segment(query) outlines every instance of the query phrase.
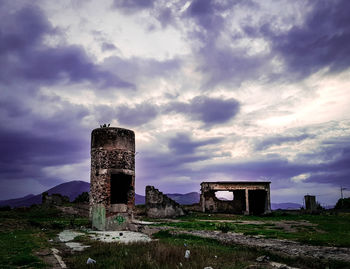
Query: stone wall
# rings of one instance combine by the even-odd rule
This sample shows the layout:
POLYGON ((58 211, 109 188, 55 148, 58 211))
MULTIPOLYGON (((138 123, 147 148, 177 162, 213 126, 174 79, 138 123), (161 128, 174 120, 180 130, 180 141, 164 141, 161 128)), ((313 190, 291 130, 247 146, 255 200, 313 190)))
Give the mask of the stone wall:
POLYGON ((146 215, 151 218, 171 218, 184 215, 184 211, 180 204, 179 204, 165 195, 157 189, 152 186, 147 186, 146 189, 146 215))

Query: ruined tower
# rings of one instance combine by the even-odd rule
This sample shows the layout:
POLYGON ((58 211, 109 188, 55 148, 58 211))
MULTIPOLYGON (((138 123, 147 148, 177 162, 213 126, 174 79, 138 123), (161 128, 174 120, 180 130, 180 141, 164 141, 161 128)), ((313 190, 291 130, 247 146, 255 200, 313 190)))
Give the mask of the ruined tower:
POLYGON ((133 213, 135 202, 135 135, 133 131, 127 129, 111 127, 99 128, 93 130, 91 136, 91 173, 90 196, 90 214, 93 228, 100 230, 104 230, 125 229, 133 217, 133 213))

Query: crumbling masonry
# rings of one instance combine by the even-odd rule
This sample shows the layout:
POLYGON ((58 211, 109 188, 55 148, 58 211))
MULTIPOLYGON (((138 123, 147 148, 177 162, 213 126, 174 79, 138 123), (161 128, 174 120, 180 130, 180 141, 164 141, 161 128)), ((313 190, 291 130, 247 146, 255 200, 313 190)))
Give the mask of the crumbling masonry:
POLYGON ((90 214, 93 228, 100 230, 104 230, 125 229, 132 220, 135 201, 135 135, 133 131, 120 128, 108 127, 104 128, 93 129, 91 136, 91 173, 90 196, 90 214))
POLYGON ((269 213, 271 212, 270 199, 270 182, 201 182, 201 190, 200 205, 203 212, 219 212, 223 213, 246 214, 252 214, 257 215, 269 213), (215 193, 217 191, 228 191, 233 192, 233 201, 223 201, 216 198, 215 193))
POLYGON ((148 217, 153 218, 171 218, 184 215, 184 212, 180 204, 179 204, 165 195, 157 189, 152 186, 146 186, 146 213, 148 217))

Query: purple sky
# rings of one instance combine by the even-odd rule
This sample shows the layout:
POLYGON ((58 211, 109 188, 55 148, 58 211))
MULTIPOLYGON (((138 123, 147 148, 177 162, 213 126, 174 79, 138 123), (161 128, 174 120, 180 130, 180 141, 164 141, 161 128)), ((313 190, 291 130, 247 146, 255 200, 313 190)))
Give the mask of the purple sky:
POLYGON ((321 204, 334 204, 340 196, 340 186, 350 188, 350 1, 329 0, 310 1, 196 0, 192 1, 142 0, 87 1, 77 0, 47 1, 0 1, 0 140, 0 200, 18 197, 31 193, 37 194, 57 184, 74 180, 89 181, 90 163, 90 131, 105 123, 134 130, 136 134, 136 193, 143 194, 146 185, 153 185, 166 193, 199 191, 201 181, 253 180, 272 182, 272 202, 301 202, 305 194, 316 195, 321 204))

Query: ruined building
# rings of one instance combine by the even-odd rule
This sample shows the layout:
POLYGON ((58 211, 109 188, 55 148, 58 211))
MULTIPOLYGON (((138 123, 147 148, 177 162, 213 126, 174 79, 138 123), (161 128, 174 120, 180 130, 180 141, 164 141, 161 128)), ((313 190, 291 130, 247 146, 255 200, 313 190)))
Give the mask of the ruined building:
POLYGON ((305 209, 309 212, 313 212, 317 211, 317 209, 316 196, 310 195, 306 195, 304 196, 305 204, 305 209))
POLYGON ((146 213, 148 217, 153 218, 171 218, 184 215, 184 212, 180 204, 179 204, 165 195, 157 189, 152 186, 146 186, 146 213))
POLYGON ((270 199, 270 182, 201 182, 201 188, 200 205, 203 212, 219 212, 223 213, 246 214, 253 214, 257 215, 264 214, 271 212, 270 199), (219 200, 214 194, 218 191, 229 191, 233 193, 233 201, 227 201, 219 200))
POLYGON ((108 127, 106 128, 98 128, 93 130, 91 136, 91 173, 90 196, 90 216, 92 220, 92 227, 100 230, 124 229, 132 219, 135 202, 135 135, 133 131, 121 128, 108 127))

